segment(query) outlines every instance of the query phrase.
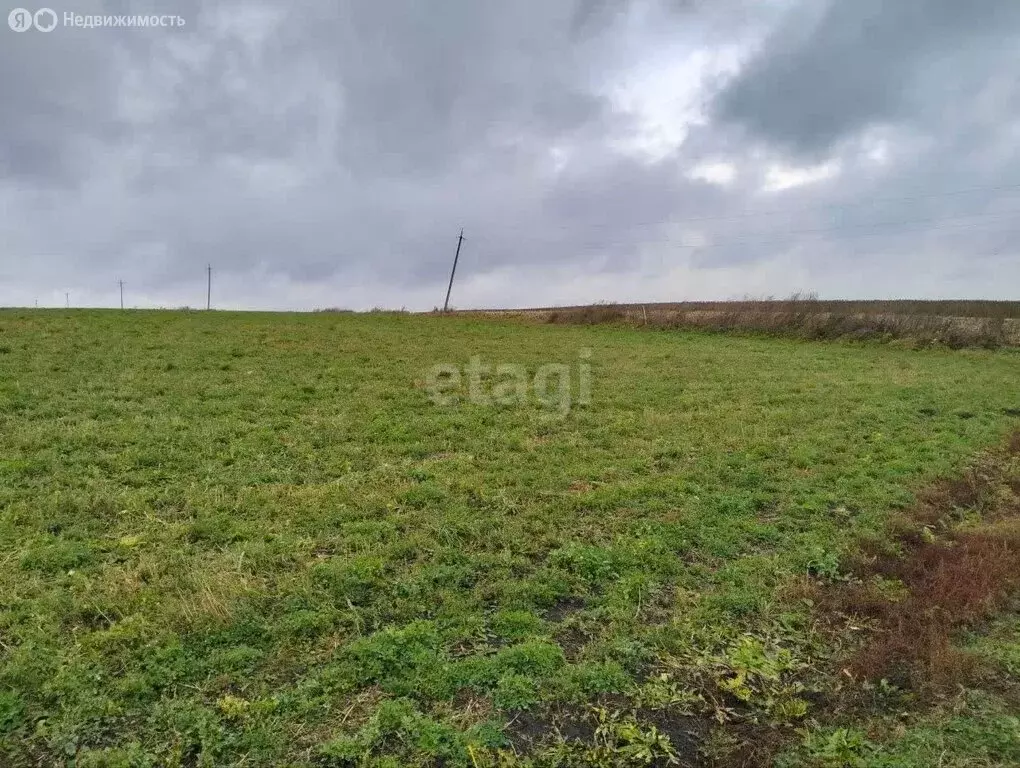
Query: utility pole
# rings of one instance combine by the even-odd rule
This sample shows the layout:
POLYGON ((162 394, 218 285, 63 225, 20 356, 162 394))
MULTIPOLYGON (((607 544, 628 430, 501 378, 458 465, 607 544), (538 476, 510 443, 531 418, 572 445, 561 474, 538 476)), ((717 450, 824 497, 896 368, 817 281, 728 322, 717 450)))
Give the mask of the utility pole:
POLYGON ((65 292, 65 302, 66 308, 70 309, 68 308, 70 307, 69 300, 69 292, 65 292))
POLYGON ((462 244, 464 240, 463 230, 462 228, 459 235, 449 283, 443 310, 444 313, 448 311, 448 306, 456 269, 462 244))
POLYGON ((120 291, 120 307, 122 311, 124 308, 124 300, 123 296, 124 280, 118 280, 120 291))
POLYGON ((211 310, 211 275, 212 271, 211 264, 207 266, 207 310, 211 310))

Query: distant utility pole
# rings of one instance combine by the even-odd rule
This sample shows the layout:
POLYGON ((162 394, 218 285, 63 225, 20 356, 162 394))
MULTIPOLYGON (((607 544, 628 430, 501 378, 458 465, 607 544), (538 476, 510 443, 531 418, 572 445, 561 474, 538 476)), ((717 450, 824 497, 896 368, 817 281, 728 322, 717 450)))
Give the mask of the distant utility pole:
POLYGON ((65 292, 65 302, 66 308, 70 308, 69 299, 69 292, 65 292))
POLYGON ((462 228, 459 235, 449 283, 443 310, 444 313, 448 311, 448 306, 456 269, 462 244, 464 240, 463 230, 462 228))
POLYGON ((212 271, 211 264, 207 266, 207 310, 211 310, 211 275, 212 271))
POLYGON ((118 280, 120 291, 120 307, 122 311, 124 308, 124 296, 123 298, 124 280, 118 280))

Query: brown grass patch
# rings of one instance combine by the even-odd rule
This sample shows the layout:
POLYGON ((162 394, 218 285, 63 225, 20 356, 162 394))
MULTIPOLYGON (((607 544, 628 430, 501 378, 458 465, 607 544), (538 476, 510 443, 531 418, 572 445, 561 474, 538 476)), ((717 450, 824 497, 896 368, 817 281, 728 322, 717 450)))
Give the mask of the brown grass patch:
POLYGON ((1020 510, 1015 492, 1018 479, 1010 457, 1020 439, 1020 431, 1012 436, 1006 449, 983 460, 961 478, 937 483, 920 495, 916 506, 892 522, 888 539, 861 542, 860 554, 851 569, 856 580, 822 590, 822 609, 852 622, 866 622, 871 630, 864 645, 855 651, 845 666, 854 679, 887 680, 902 687, 930 694, 947 692, 969 680, 975 668, 973 659, 952 644, 959 631, 992 618, 1020 588, 1020 510), (978 526, 960 527, 963 514, 981 513, 982 522, 978 526))
POLYGON ((625 309, 617 305, 609 304, 597 304, 582 307, 558 309, 550 311, 546 318, 546 322, 557 324, 599 324, 617 322, 621 322, 627 319, 627 313, 625 309))
POLYGON ((519 317, 559 324, 627 324, 663 329, 685 328, 724 331, 733 330, 820 340, 835 339, 872 339, 877 340, 908 339, 921 346, 937 344, 952 348, 1020 346, 1020 303, 1000 302, 884 302, 820 301, 808 295, 795 295, 787 299, 719 302, 690 302, 646 305, 606 304, 527 310, 478 312, 483 315, 519 317))
POLYGON ((949 542, 925 543, 917 547, 905 558, 886 556, 876 559, 872 569, 886 578, 900 581, 907 589, 906 595, 897 601, 868 599, 867 604, 854 606, 859 614, 864 607, 876 623, 876 635, 852 660, 850 669, 859 676, 874 680, 884 678, 894 683, 918 690, 928 689, 947 690, 964 681, 971 666, 966 654, 951 647, 953 636, 960 629, 991 617, 1011 592, 1020 586, 1020 530, 1014 529, 957 535, 949 542))

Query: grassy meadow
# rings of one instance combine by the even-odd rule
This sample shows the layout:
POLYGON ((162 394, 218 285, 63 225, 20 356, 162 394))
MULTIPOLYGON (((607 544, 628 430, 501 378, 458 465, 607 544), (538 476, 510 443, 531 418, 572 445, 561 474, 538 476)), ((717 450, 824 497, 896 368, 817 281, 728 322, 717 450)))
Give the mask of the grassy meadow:
MULTIPOLYGON (((838 659, 856 642, 855 632, 828 632, 803 583, 844 583, 859 539, 877 535, 935 479, 959 474, 1020 425, 1020 353, 643 330, 613 325, 547 325, 463 316, 389 314, 3 310, 0 327, 0 766, 480 766, 752 765, 767 760, 786 766, 983 766, 1020 764, 1020 719, 1010 678, 1020 675, 1020 614, 1005 612, 961 642, 985 659, 991 680, 926 698, 891 679, 871 684, 867 708, 833 708, 830 693, 845 682, 838 659), (468 397, 466 372, 448 404, 433 403, 428 382, 434 365, 467 369, 470 358, 525 367, 529 388, 517 404, 468 397), (536 396, 530 376, 552 363, 569 372, 569 409, 536 396), (590 366, 590 400, 581 396, 582 365, 590 366)), ((500 376, 482 371, 480 383, 491 393, 500 376)))

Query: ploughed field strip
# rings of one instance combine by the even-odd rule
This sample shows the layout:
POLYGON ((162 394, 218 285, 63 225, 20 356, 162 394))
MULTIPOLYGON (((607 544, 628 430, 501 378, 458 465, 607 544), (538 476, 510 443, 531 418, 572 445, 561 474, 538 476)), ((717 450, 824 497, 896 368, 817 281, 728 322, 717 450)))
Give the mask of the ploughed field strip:
POLYGON ((1020 625, 1010 600, 1020 468, 1007 440, 1020 423, 1020 353, 643 331, 617 325, 538 325, 460 315, 0 311, 0 765, 182 766, 627 765, 947 766, 1020 764, 1016 677, 1020 672, 1020 625), (973 588, 955 590, 936 606, 950 629, 943 633, 919 601, 964 578, 973 588), (898 628, 917 619, 924 641, 912 645, 898 628), (442 403, 435 397, 437 365, 442 369, 442 403))

